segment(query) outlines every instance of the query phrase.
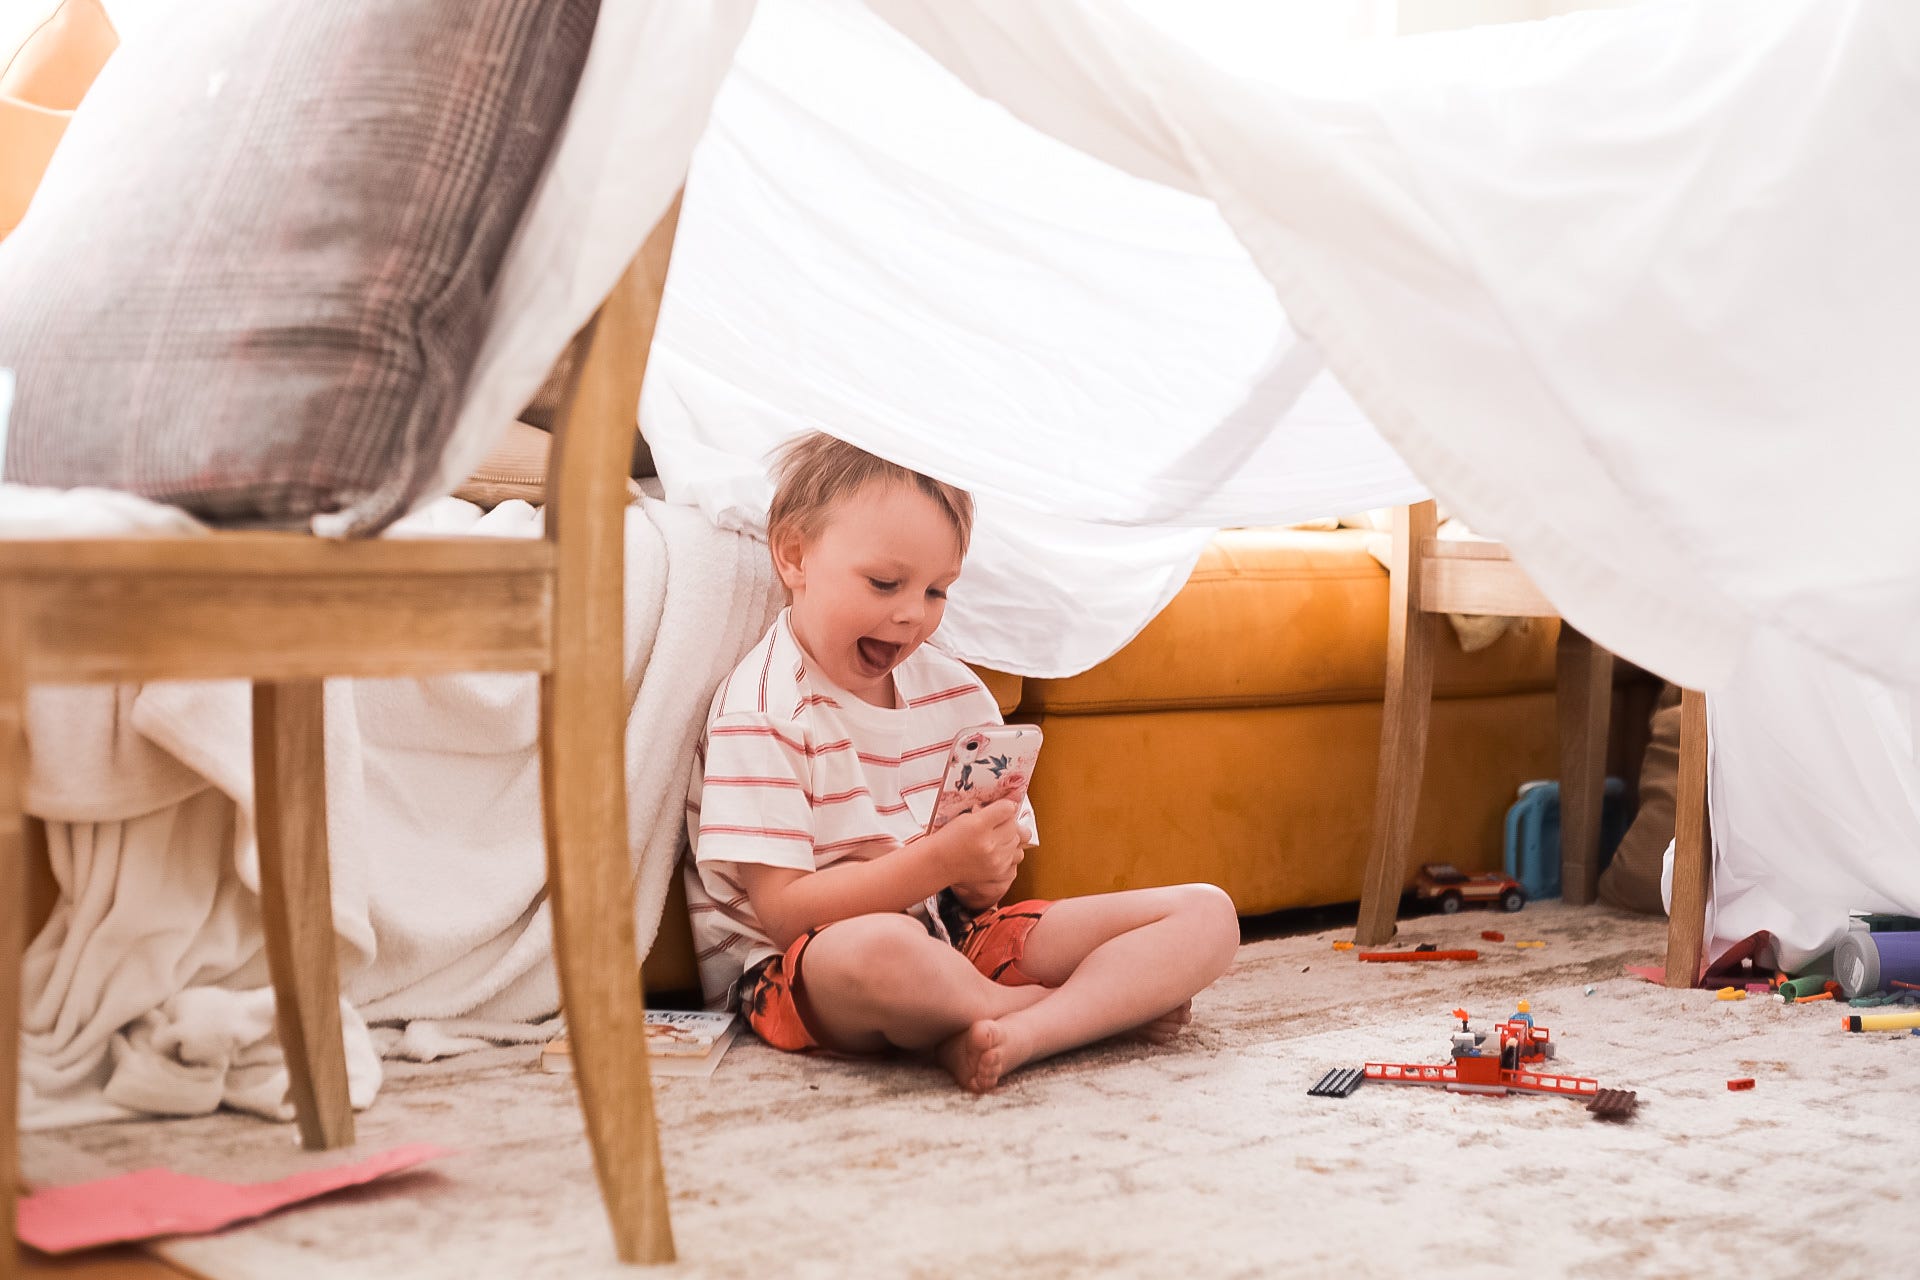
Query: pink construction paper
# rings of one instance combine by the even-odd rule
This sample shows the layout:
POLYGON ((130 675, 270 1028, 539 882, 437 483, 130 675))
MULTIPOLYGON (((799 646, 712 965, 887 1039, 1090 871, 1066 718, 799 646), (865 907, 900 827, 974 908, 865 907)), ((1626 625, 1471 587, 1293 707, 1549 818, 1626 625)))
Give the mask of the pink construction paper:
POLYGON ((110 1244, 164 1236, 205 1233, 335 1191, 362 1184, 450 1153, 432 1144, 408 1144, 355 1162, 307 1171, 267 1183, 235 1183, 184 1175, 161 1167, 33 1193, 17 1202, 17 1235, 21 1241, 45 1253, 58 1254, 110 1244))

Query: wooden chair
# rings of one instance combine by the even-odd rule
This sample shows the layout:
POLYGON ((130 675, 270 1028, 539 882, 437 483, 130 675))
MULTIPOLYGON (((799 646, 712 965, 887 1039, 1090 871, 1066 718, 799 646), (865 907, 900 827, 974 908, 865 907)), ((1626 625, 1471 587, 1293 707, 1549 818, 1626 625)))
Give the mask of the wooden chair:
POLYGON ((678 218, 677 198, 578 342, 588 343, 571 395, 558 414, 544 539, 326 540, 298 534, 216 532, 202 536, 0 542, 0 1047, 0 1274, 12 1274, 17 1156, 16 1074, 27 855, 44 837, 24 820, 25 690, 30 684, 238 678, 251 679, 262 907, 277 1018, 303 1143, 312 1150, 353 1142, 338 1005, 338 973, 331 917, 322 758, 322 678, 331 676, 390 677, 469 671, 540 672, 542 793, 557 967, 574 1050, 576 1085, 617 1250, 623 1261, 668 1262, 674 1254, 655 1125, 633 923, 623 766, 623 625, 625 485, 639 394, 678 218))
MULTIPOLYGON (((1433 501, 1396 509, 1390 568, 1389 645, 1376 807, 1355 938, 1363 946, 1389 941, 1406 878, 1427 743, 1437 630, 1446 614, 1556 617, 1557 612, 1498 542, 1439 541, 1433 501)), ((1559 724, 1563 895, 1568 902, 1586 905, 1597 896, 1599 831, 1612 682, 1613 655, 1562 622, 1558 643, 1556 688, 1559 724)))

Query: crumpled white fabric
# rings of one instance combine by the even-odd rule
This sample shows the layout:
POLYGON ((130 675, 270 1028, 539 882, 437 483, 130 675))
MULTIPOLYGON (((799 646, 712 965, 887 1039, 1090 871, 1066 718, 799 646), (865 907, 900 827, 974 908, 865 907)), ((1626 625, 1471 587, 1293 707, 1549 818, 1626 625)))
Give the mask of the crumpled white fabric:
MULTIPOLYGON (((1797 969, 1835 946, 1855 910, 1920 915, 1920 757, 1916 757, 1915 706, 1909 696, 1806 646, 1778 636, 1759 636, 1728 683, 1708 698, 1713 891, 1706 932, 1710 958, 1757 931, 1772 933, 1782 968, 1797 969)), ((1672 848, 1663 877, 1663 896, 1671 902, 1672 848)))
MULTIPOLYGON (((284 1067, 272 1035, 251 826, 250 698, 243 682, 201 682, 119 687, 36 687, 29 691, 27 811, 48 819, 49 852, 62 900, 23 958, 23 1126, 38 1128, 147 1113, 194 1114, 220 1104, 286 1119, 284 1067)), ((370 1103, 381 1077, 369 1023, 394 1027, 384 1047, 416 1060, 531 1035, 558 1010, 539 802, 536 676, 482 674, 419 680, 327 682, 327 791, 334 919, 340 950, 351 1098, 358 1107, 370 1103)), ((651 946, 680 853, 692 752, 713 686, 762 632, 783 601, 763 544, 716 529, 699 512, 649 499, 628 509, 626 626, 627 790, 636 929, 641 955, 651 946)), ((530 537, 540 533, 540 513, 520 502, 487 513, 450 498, 397 525, 395 532, 530 537)), ((46 505, 14 487, 0 492, 0 530, 19 512, 67 509, 73 526, 105 533, 128 507, 71 496, 46 505)))
POLYGON ((1029 128, 979 97, 853 0, 763 0, 720 94, 693 164, 640 416, 669 498, 697 504, 724 527, 759 530, 770 495, 764 454, 787 436, 818 427, 977 493, 976 542, 952 594, 941 642, 957 655, 1011 672, 1052 677, 1084 670, 1121 647, 1180 589, 1216 525, 1288 520, 1419 498, 1424 491, 1282 313, 1268 284, 1208 200, 1131 177, 1029 128), (1232 450, 1207 433, 1224 417, 1249 427, 1232 450))
MULTIPOLYGON (((1909 357, 1920 319, 1920 176, 1908 144, 1920 69, 1920 7, 1855 0, 1687 0, 1434 35, 1298 50, 1274 48, 1260 79, 1227 71, 1113 4, 870 0, 870 4, 971 85, 1026 120, 1138 174, 1211 197, 1303 332, 1397 451, 1451 509, 1508 546, 1565 616, 1608 648, 1694 688, 1723 683, 1755 628, 1785 633, 1902 686, 1920 684, 1920 508, 1902 493, 1920 467, 1920 364, 1909 357), (1846 512, 1848 519, 1780 519, 1781 493, 1795 511, 1846 512)), ((1244 446, 1248 426, 1212 433, 1229 454, 1244 446)), ((1090 450, 1087 472, 1129 465, 1090 450)))

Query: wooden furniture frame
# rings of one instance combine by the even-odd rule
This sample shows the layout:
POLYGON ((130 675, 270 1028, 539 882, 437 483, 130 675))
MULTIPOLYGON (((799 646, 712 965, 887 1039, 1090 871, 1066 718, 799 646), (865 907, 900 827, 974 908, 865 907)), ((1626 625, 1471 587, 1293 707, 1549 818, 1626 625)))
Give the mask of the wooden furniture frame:
POLYGON ((1712 842, 1707 794, 1708 782, 1706 695, 1695 690, 1681 690, 1681 737, 1676 781, 1675 848, 1664 981, 1667 987, 1691 988, 1699 983, 1703 956, 1705 916, 1711 894, 1712 872, 1712 842))
MULTIPOLYGON (((1377 945, 1390 940, 1406 876, 1426 753, 1438 628, 1445 614, 1557 617, 1557 611, 1498 542, 1442 541, 1436 537, 1435 503, 1429 501, 1396 509, 1390 568, 1389 646, 1375 815, 1355 937, 1361 945, 1377 945)), ((1570 903, 1589 904, 1597 895, 1599 833, 1613 670, 1612 655, 1563 622, 1558 641, 1556 687, 1559 725, 1563 896, 1570 903)))
POLYGON ((471 538, 332 540, 297 534, 215 532, 201 536, 0 541, 0 1047, 0 1274, 13 1274, 17 1175, 16 1052, 29 853, 42 853, 44 832, 23 816, 26 751, 24 695, 29 684, 237 678, 251 679, 262 907, 277 1019, 303 1144, 314 1150, 353 1142, 338 1002, 338 971, 331 914, 322 753, 322 678, 529 670, 540 673, 542 795, 557 969, 574 1052, 576 1085, 618 1256, 628 1262, 674 1259, 645 1044, 644 1003, 634 932, 623 765, 623 625, 625 488, 638 400, 679 214, 678 196, 580 338, 587 351, 558 415, 542 540, 471 538))

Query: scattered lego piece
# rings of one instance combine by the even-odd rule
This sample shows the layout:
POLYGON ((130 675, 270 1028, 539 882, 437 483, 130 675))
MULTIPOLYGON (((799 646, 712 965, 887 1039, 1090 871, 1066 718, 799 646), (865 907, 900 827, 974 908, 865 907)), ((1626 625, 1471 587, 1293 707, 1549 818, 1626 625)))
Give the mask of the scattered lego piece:
POLYGON ((1308 1091, 1310 1096, 1325 1097, 1346 1097, 1352 1094, 1366 1078, 1364 1069, 1348 1067, 1331 1069, 1308 1091))
POLYGON ((1431 950, 1424 951, 1364 952, 1358 954, 1358 959, 1364 962, 1420 961, 1476 961, 1479 957, 1478 950, 1431 950))
POLYGON ((1768 994, 1771 990, 1770 984, 1762 982, 1751 982, 1746 984, 1745 989, 1748 994, 1768 994))
POLYGON ((1754 1078, 1735 1078, 1727 1081, 1727 1090, 1732 1091, 1754 1090, 1756 1082, 1754 1078))
POLYGON ((1600 1089, 1594 1096, 1587 1109, 1597 1120, 1624 1121, 1631 1118, 1637 1108, 1637 1094, 1634 1090, 1614 1089, 1600 1089))
POLYGON ((1519 940, 1514 943, 1514 947, 1522 949, 1542 949, 1547 945, 1545 941, 1541 940, 1519 940))
POLYGON ((1342 940, 1332 942, 1332 948, 1337 951, 1350 951, 1354 949, 1355 943, 1349 940, 1342 940))
POLYGON ((1746 999, 1746 991, 1730 986, 1719 989, 1716 993, 1716 999, 1722 1001, 1733 1001, 1746 999))
POLYGON ((1483 930, 1480 935, 1483 940, 1495 942, 1502 942, 1506 940, 1504 933, 1492 930, 1483 930))

